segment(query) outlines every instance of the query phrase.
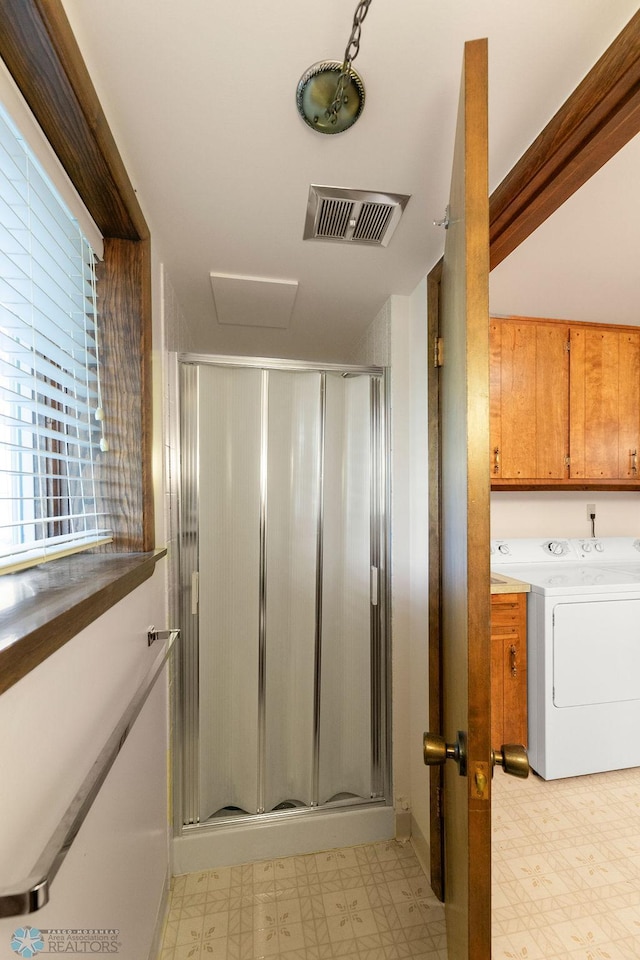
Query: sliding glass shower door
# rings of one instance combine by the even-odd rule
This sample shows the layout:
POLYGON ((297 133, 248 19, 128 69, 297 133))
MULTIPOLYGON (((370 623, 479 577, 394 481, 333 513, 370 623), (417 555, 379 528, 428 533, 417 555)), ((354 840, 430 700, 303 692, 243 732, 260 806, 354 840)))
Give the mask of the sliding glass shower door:
POLYGON ((284 365, 242 366, 200 357, 180 361, 181 451, 180 567, 183 656, 181 683, 183 823, 260 815, 285 810, 384 800, 388 783, 386 546, 386 480, 384 379, 381 371, 284 365))

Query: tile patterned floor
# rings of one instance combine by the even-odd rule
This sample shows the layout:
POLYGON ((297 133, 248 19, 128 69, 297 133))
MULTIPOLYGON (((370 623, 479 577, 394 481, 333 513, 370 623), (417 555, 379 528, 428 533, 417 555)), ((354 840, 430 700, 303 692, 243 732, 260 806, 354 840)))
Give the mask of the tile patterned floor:
POLYGON ((169 913, 160 960, 335 960, 447 960, 443 907, 434 896, 410 845, 391 841, 315 854, 207 871, 174 878, 169 913))
POLYGON ((497 775, 494 781, 493 832, 493 960, 623 960, 640 958, 640 770, 634 769, 565 780, 545 782, 534 776, 525 781, 497 775))
MULTIPOLYGON (((175 877, 161 960, 402 960, 447 960, 443 907, 434 897, 410 846, 388 842, 175 877)), ((640 769, 551 782, 532 776, 526 782, 499 775, 494 780, 493 831, 493 960, 640 960, 640 769)))

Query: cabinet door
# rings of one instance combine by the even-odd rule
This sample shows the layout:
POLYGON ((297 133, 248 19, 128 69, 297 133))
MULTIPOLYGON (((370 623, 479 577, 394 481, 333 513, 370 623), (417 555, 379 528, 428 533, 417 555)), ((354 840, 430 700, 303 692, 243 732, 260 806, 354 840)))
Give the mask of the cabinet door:
POLYGON ((640 332, 613 330, 595 324, 593 329, 583 327, 571 329, 570 392, 570 478, 575 479, 637 479, 637 460, 640 435, 640 332))
POLYGON ((527 669, 526 646, 526 594, 492 595, 491 616, 492 653, 491 690, 491 718, 492 744, 517 743, 527 744, 527 669))
POLYGON ((493 318, 491 322, 490 382, 491 386, 491 453, 490 466, 492 479, 538 480, 563 479, 567 476, 566 457, 568 453, 568 325, 493 318))

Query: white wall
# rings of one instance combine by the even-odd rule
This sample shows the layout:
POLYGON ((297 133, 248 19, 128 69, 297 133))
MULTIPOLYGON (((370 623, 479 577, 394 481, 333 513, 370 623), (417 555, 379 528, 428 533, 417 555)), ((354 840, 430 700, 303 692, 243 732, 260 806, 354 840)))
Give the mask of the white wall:
POLYGON ((596 518, 595 531, 597 536, 636 536, 640 534, 640 496, 633 492, 588 491, 521 491, 496 492, 491 495, 491 538, 547 536, 591 537, 591 525, 587 515, 587 503, 596 505, 596 518))
POLYGON ((428 346, 427 335, 427 287, 425 279, 412 294, 409 305, 411 326, 410 387, 411 412, 410 421, 410 502, 411 511, 410 564, 411 587, 410 628, 411 689, 410 740, 412 829, 412 839, 424 865, 428 862, 429 820, 429 775, 423 759, 423 733, 428 730, 428 559, 428 420, 427 387, 428 346))
POLYGON ((352 363, 372 366, 387 367, 391 366, 391 298, 383 306, 356 345, 352 359, 352 363))
POLYGON ((411 352, 411 328, 408 297, 392 296, 390 301, 391 369, 391 486, 392 498, 391 539, 392 676, 393 770, 397 836, 401 838, 410 836, 411 778, 411 732, 410 725, 411 667, 410 633, 411 613, 411 457, 410 434, 411 393, 410 374, 411 352))
POLYGON ((422 759, 422 734, 428 727, 428 585, 427 386, 427 320, 425 279, 410 296, 391 296, 358 345, 355 362, 389 366, 391 383, 392 562, 392 658, 393 774, 397 837, 410 836, 424 864, 428 865, 429 810, 428 773, 422 759))
POLYGON ((428 772, 422 760, 422 736, 428 725, 428 484, 427 337, 426 279, 415 290, 411 296, 392 296, 391 301, 391 372, 392 394, 393 585, 392 594, 394 662, 394 693, 393 700, 395 793, 400 834, 409 835, 424 865, 428 866, 429 816, 429 791, 428 772))
MULTIPOLYGON (((146 635, 149 624, 164 625, 164 560, 151 578, 80 633, 0 697, 0 873, 0 887, 13 886, 27 876, 70 801, 157 654, 158 644, 148 648, 146 635)), ((161 675, 53 883, 49 905, 31 915, 0 920, 0 956, 12 956, 8 946, 13 931, 26 924, 41 929, 119 929, 119 960, 147 960, 160 927, 168 884, 167 790, 166 761, 167 723, 166 676, 161 675)))

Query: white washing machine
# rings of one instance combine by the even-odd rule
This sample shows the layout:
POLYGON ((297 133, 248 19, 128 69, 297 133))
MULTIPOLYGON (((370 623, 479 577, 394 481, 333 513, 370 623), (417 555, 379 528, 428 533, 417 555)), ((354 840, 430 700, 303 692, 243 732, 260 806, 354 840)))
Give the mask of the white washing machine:
POLYGON ((527 655, 528 659, 528 750, 531 767, 546 780, 640 766, 640 538, 610 538, 571 540, 549 538, 492 541, 491 570, 529 583, 527 655))

